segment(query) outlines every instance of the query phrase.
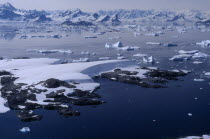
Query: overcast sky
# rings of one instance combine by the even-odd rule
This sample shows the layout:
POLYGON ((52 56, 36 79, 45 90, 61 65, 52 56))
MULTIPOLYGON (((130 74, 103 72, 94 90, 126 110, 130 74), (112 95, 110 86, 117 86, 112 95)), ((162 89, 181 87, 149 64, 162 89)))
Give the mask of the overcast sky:
POLYGON ((8 2, 12 3, 15 7, 19 8, 30 9, 39 9, 37 10, 44 9, 50 10, 65 9, 72 9, 79 8, 85 11, 96 11, 100 9, 108 10, 113 9, 165 9, 176 10, 195 9, 207 11, 210 11, 210 0, 0 0, 0 3, 8 2))

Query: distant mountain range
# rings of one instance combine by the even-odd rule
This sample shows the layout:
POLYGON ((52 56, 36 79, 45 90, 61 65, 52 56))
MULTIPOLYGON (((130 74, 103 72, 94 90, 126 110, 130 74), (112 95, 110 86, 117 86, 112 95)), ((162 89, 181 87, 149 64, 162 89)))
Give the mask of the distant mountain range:
POLYGON ((88 13, 84 12, 79 9, 74 10, 58 11, 46 11, 28 10, 18 9, 13 6, 9 3, 0 4, 0 20, 15 21, 22 21, 38 23, 55 22, 62 24, 60 25, 75 26, 93 26, 98 24, 118 26, 125 21, 133 21, 133 20, 141 22, 167 23, 181 24, 188 23, 192 23, 194 24, 210 26, 210 13, 194 10, 178 11, 178 12, 162 10, 163 11, 149 10, 124 10, 124 9, 109 11, 105 11, 101 10, 96 13, 88 13))

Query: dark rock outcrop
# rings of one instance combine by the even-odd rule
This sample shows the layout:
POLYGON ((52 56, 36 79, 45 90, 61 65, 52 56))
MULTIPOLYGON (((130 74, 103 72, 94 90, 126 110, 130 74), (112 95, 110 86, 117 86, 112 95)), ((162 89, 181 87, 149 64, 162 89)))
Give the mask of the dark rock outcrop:
POLYGON ((102 78, 105 78, 115 81, 131 84, 138 85, 142 87, 149 88, 164 88, 167 86, 163 85, 168 81, 166 80, 178 80, 178 78, 176 77, 188 75, 182 71, 177 72, 164 70, 155 69, 145 68, 140 68, 143 69, 148 71, 143 75, 147 76, 145 78, 141 78, 138 76, 137 76, 139 68, 135 71, 128 71, 119 69, 115 69, 113 72, 109 72, 103 73, 99 76, 102 78))
POLYGON ((47 87, 48 88, 55 88, 63 86, 64 87, 71 88, 75 88, 75 86, 73 85, 68 84, 67 82, 52 78, 50 79, 49 79, 43 82, 43 86, 47 87))
POLYGON ((42 118, 42 116, 34 114, 33 111, 23 110, 21 112, 20 110, 17 114, 17 116, 21 121, 25 122, 40 121, 42 118))
POLYGON ((73 26, 86 26, 86 27, 90 26, 94 26, 94 24, 90 22, 86 21, 80 21, 74 22, 70 21, 66 21, 62 23, 62 25, 73 26))

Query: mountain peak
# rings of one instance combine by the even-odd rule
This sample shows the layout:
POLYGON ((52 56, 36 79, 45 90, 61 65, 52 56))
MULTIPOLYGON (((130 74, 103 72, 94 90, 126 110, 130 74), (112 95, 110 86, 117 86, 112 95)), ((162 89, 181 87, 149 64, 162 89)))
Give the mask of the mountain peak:
POLYGON ((13 5, 8 2, 7 3, 1 4, 0 5, 1 10, 2 8, 5 9, 13 11, 17 9, 13 6, 13 5))

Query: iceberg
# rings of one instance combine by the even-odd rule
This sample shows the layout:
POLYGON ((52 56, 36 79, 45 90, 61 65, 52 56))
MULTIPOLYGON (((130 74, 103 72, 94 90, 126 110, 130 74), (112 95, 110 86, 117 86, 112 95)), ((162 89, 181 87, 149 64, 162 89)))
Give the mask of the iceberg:
POLYGON ((169 60, 176 61, 181 61, 188 60, 192 58, 192 55, 186 54, 179 54, 181 55, 176 55, 169 59, 169 60))
POLYGON ((30 132, 30 128, 28 127, 24 127, 18 131, 21 131, 19 132, 25 133, 30 132))
POLYGON ((207 72, 203 75, 207 76, 210 76, 210 72, 207 72))
POLYGON ((191 57, 195 59, 202 58, 204 59, 208 57, 210 55, 203 53, 200 52, 196 53, 191 57))
POLYGON ((123 44, 121 42, 117 42, 117 43, 110 45, 107 43, 105 44, 105 48, 109 49, 110 48, 118 48, 123 47, 123 44))
POLYGON ((99 60, 110 60, 112 58, 108 57, 103 57, 99 58, 99 60))
POLYGON ((112 45, 112 46, 116 48, 123 47, 123 44, 120 42, 118 42, 112 45))
POLYGON ((147 58, 145 57, 143 57, 143 63, 155 63, 155 61, 153 57, 154 56, 151 56, 147 58))
POLYGON ((190 60, 191 58, 196 59, 205 59, 210 55, 203 53, 202 53, 197 50, 188 51, 180 50, 179 53, 179 55, 176 55, 171 58, 170 59, 170 60, 177 61, 190 60))
POLYGON ((188 51, 180 50, 179 53, 182 54, 194 54, 200 52, 198 50, 194 50, 188 51))
POLYGON ((205 40, 201 42, 197 42, 196 44, 202 46, 208 46, 206 47, 210 46, 210 40, 205 40))

